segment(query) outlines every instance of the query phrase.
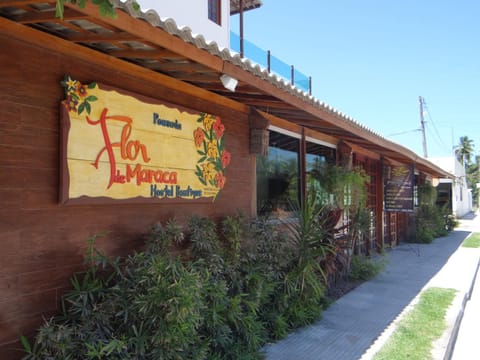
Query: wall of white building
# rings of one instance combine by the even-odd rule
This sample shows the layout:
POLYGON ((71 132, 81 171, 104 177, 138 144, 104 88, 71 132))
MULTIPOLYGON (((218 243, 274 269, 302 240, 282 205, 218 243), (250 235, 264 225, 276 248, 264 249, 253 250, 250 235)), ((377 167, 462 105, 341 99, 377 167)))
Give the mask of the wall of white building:
POLYGON ((230 0, 222 0, 221 19, 221 26, 208 19, 208 0, 137 0, 141 7, 142 11, 152 9, 156 11, 162 19, 167 18, 173 18, 179 28, 187 26, 191 29, 194 34, 202 34, 207 41, 215 41, 221 47, 229 47, 230 29, 230 0))
POLYGON ((452 157, 436 158, 429 158, 428 160, 434 163, 451 174, 453 175, 453 179, 440 179, 440 182, 448 183, 452 183, 452 197, 451 201, 452 205, 452 211, 456 217, 461 217, 472 211, 472 194, 470 189, 468 189, 466 178, 466 172, 464 166, 453 156, 452 157))

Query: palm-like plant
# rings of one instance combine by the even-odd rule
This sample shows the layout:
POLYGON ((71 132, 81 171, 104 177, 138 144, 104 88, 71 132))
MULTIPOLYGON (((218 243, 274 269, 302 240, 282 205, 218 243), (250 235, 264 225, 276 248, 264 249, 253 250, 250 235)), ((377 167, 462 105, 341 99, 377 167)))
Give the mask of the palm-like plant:
POLYGON ((315 195, 307 198, 300 210, 296 219, 287 221, 284 224, 290 236, 291 246, 291 262, 285 278, 285 291, 283 303, 288 305, 284 310, 286 320, 292 327, 303 326, 314 320, 320 315, 325 294, 326 274, 320 263, 333 252, 333 248, 328 239, 328 233, 322 222, 321 214, 324 207, 315 195))
POLYGON ((474 145, 473 140, 468 138, 468 136, 462 136, 459 140, 459 145, 456 147, 455 154, 459 162, 464 166, 470 163, 472 154, 473 154, 474 150, 474 145))

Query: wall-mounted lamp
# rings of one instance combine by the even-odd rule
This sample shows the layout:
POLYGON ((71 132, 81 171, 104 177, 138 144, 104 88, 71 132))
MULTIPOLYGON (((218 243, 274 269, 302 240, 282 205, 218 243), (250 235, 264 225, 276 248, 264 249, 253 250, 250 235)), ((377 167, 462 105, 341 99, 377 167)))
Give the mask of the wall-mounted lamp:
POLYGON ((234 92, 236 87, 238 83, 238 80, 234 78, 224 74, 220 77, 220 79, 224 87, 232 92, 234 92))

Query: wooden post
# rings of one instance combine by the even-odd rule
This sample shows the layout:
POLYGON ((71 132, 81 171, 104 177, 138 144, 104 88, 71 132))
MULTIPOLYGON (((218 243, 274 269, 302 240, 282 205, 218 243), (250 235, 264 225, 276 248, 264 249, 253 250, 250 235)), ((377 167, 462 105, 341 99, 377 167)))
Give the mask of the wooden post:
POLYGON ((307 194, 306 171, 306 142, 305 129, 306 128, 302 127, 302 136, 300 144, 300 190, 300 202, 302 207, 302 209, 305 204, 307 198, 307 194))
POLYGON ((377 173, 377 182, 376 186, 377 198, 375 212, 376 220, 376 224, 377 242, 376 246, 378 251, 382 251, 384 248, 384 216, 383 212, 384 192, 384 162, 382 157, 378 163, 376 171, 377 173))

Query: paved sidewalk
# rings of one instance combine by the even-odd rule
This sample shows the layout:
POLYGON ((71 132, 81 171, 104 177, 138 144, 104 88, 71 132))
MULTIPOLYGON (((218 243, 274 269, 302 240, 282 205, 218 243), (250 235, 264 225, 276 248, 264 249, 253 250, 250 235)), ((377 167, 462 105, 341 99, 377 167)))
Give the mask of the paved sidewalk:
POLYGON ((478 353, 478 336, 480 333, 480 277, 477 272, 477 276, 471 297, 466 304, 466 306, 459 329, 458 336, 454 345, 453 351, 452 360, 478 360, 480 357, 478 353))
POLYGON ((458 246, 473 231, 480 231, 480 219, 473 217, 462 222, 462 226, 445 237, 436 239, 432 244, 403 244, 388 252, 386 258, 388 264, 382 274, 372 280, 361 285, 338 300, 323 312, 321 319, 312 325, 298 330, 281 341, 263 347, 267 360, 339 360, 370 359, 392 332, 398 318, 410 308, 421 291, 426 287, 435 286, 458 289, 457 296, 448 314, 448 329, 435 347, 434 359, 444 359, 453 349, 452 336, 456 332, 467 294, 470 292, 478 261, 478 252, 458 246))
MULTIPOLYGON (((480 358, 478 351, 478 334, 480 334, 480 270, 478 267, 477 270, 475 281, 472 286, 470 294, 468 294, 463 315, 459 327, 457 338, 453 345, 452 360, 476 360, 480 358)), ((480 232, 480 226, 476 225, 480 222, 480 215, 477 216, 477 221, 467 222, 463 222, 464 228, 471 226, 470 231, 480 232)), ((480 249, 466 249, 477 256, 480 260, 480 249)))

